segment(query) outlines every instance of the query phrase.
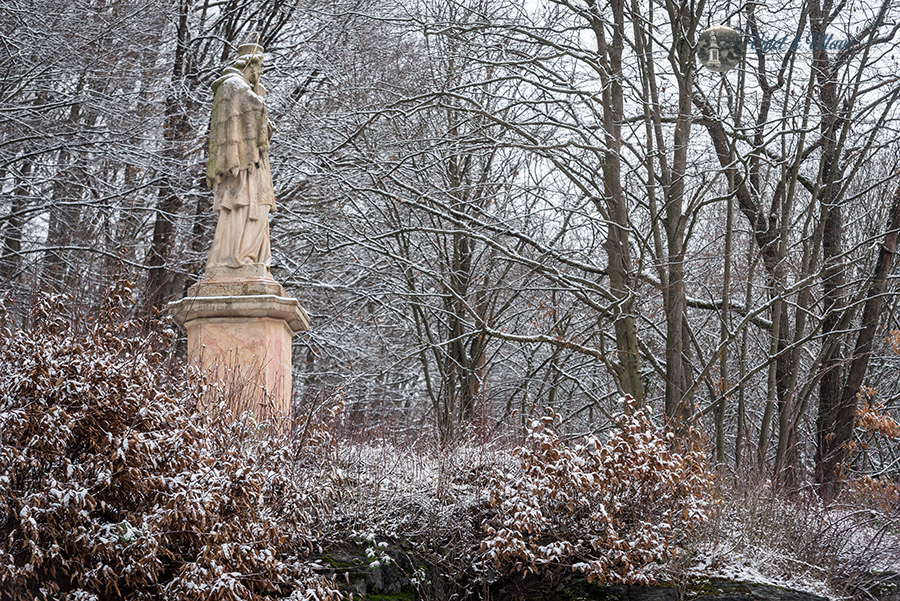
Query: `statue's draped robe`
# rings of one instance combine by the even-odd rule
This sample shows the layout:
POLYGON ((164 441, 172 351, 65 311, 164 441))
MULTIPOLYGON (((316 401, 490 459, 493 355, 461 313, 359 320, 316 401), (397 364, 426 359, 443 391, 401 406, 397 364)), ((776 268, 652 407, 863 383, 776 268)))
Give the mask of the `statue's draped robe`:
POLYGON ((228 268, 239 268, 245 266, 263 266, 265 274, 271 261, 268 221, 268 213, 275 210, 275 201, 268 156, 268 149, 271 130, 263 100, 256 94, 237 69, 229 68, 212 85, 214 97, 210 129, 209 158, 206 184, 214 190, 214 208, 219 214, 214 240, 207 263, 207 277, 228 277, 228 268))

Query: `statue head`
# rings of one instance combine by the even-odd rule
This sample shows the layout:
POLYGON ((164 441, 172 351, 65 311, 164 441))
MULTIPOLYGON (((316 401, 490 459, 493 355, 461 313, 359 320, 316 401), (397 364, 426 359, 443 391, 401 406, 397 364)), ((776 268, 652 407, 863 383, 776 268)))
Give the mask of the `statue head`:
POLYGON ((233 66, 237 70, 241 71, 246 81, 254 88, 259 86, 264 56, 262 47, 255 43, 243 44, 238 48, 238 55, 233 66))

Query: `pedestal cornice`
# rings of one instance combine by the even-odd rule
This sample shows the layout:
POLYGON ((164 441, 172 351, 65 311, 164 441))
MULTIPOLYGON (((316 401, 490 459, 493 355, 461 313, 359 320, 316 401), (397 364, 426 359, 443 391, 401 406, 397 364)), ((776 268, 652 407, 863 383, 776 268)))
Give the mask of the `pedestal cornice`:
POLYGON ((230 318, 243 319, 266 318, 283 320, 294 334, 309 329, 309 318, 297 299, 271 294, 252 294, 248 295, 190 296, 168 304, 168 311, 178 325, 186 327, 193 320, 205 318, 230 318))

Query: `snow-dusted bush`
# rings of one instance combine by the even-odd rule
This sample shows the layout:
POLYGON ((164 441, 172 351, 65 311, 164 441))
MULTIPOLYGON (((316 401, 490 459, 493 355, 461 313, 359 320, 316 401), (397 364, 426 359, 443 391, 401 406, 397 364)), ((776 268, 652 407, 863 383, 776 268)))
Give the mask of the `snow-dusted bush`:
POLYGON ((32 331, 2 328, 0 344, 0 588, 3 599, 149 599, 220 600, 283 597, 321 600, 336 597, 332 584, 312 574, 296 555, 310 540, 308 507, 315 502, 286 470, 295 454, 288 444, 249 421, 231 425, 225 416, 206 418, 193 412, 201 388, 169 376, 160 364, 165 341, 159 336, 142 336, 140 324, 121 318, 129 300, 127 285, 114 290, 96 320, 70 313, 70 299, 46 296, 35 305, 32 331))
POLYGON ((708 519, 712 504, 712 480, 704 454, 691 433, 688 440, 674 441, 674 436, 653 426, 645 410, 634 410, 615 418, 617 428, 606 442, 590 436, 575 446, 566 446, 552 428, 557 416, 552 413, 528 426, 525 445, 517 449, 522 471, 495 473, 489 493, 490 514, 483 526, 487 535, 481 546, 485 557, 497 568, 514 572, 548 574, 566 570, 584 573, 591 582, 641 583, 651 580, 647 568, 671 558, 696 525, 708 519))

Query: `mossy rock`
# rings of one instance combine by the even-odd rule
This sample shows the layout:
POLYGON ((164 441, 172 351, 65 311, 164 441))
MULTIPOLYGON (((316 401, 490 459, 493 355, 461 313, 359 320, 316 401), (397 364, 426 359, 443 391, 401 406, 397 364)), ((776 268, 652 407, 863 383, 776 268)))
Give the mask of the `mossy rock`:
POLYGON ((364 601, 414 601, 418 598, 416 592, 412 587, 408 587, 399 593, 395 594, 381 594, 377 593, 365 594, 360 597, 364 601))
POLYGON ((349 543, 328 549, 326 553, 315 555, 310 559, 324 567, 324 572, 335 580, 341 590, 353 594, 355 598, 365 600, 390 601, 411 601, 416 598, 416 593, 407 575, 412 572, 412 565, 405 553, 390 546, 383 549, 379 549, 379 553, 389 556, 390 562, 378 562, 372 567, 373 562, 366 555, 367 545, 349 543))
POLYGON ((824 598, 808 593, 781 588, 776 586, 720 579, 699 580, 679 585, 668 583, 645 586, 621 585, 602 585, 588 582, 585 578, 567 580, 552 590, 539 581, 521 581, 512 586, 508 585, 499 590, 498 598, 504 601, 828 601, 824 598))

